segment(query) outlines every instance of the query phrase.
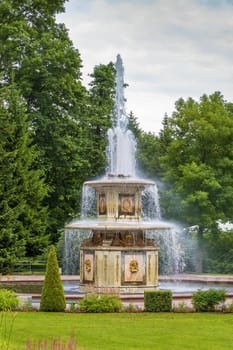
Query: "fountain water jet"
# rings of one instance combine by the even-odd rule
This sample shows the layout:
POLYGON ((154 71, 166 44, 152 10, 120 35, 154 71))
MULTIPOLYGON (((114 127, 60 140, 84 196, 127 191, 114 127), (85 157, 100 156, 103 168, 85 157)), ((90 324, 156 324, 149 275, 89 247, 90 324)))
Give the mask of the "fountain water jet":
POLYGON ((135 177, 136 173, 136 162, 135 158, 136 146, 136 142, 133 134, 128 128, 128 118, 125 109, 124 84, 124 70, 121 57, 118 54, 117 59, 115 66, 116 70, 116 90, 114 107, 113 128, 108 130, 108 142, 107 155, 108 163, 106 171, 107 174, 118 175, 130 176, 135 177))
MULTIPOLYGON (((160 220, 160 213, 155 182, 137 177, 135 156, 136 144, 133 134, 128 128, 128 118, 125 111, 124 84, 124 71, 121 58, 118 54, 116 64, 116 90, 114 112, 113 128, 108 131, 108 144, 107 153, 108 163, 105 176, 101 180, 88 181, 84 183, 83 215, 81 220, 75 221, 66 226, 66 235, 78 236, 75 240, 80 242, 80 236, 82 240, 80 248, 80 289, 84 291, 107 292, 140 293, 147 289, 158 289, 158 247, 155 241, 156 231, 161 238, 161 232, 170 231, 171 227, 160 220), (89 216, 93 209, 93 202, 95 202, 96 218, 85 220, 85 216, 89 216)), ((69 247, 70 252, 73 247, 69 247)))

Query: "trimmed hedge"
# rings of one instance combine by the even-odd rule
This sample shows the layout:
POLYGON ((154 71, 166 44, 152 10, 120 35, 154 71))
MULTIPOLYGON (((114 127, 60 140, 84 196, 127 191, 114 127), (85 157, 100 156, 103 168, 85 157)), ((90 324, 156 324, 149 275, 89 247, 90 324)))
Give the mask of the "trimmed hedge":
POLYGON ((122 309, 123 306, 120 299, 116 296, 107 295, 103 295, 87 294, 81 301, 80 299, 79 306, 81 311, 84 311, 90 313, 95 313, 112 312, 116 312, 122 309))
POLYGON ((144 291, 144 307, 145 311, 150 312, 171 312, 172 310, 172 292, 169 290, 159 290, 157 291, 144 291))
POLYGON ((217 289, 219 290, 214 289, 204 290, 199 290, 193 294, 192 299, 192 303, 196 311, 201 312, 215 311, 218 304, 222 302, 223 303, 226 299, 226 290, 224 289, 217 289))

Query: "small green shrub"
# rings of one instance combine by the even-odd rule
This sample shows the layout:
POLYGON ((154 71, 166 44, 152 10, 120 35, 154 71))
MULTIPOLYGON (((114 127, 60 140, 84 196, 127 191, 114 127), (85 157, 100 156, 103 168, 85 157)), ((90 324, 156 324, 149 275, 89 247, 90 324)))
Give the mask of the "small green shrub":
POLYGON ((131 312, 135 311, 135 308, 133 304, 131 302, 130 304, 124 307, 123 310, 126 312, 131 312))
POLYGON ((51 246, 48 257, 46 268, 46 272, 42 290, 40 309, 41 311, 62 312, 66 309, 66 302, 62 283, 59 271, 58 263, 56 254, 55 247, 51 246))
POLYGON ((172 292, 169 290, 160 290, 156 291, 145 291, 144 294, 144 305, 145 311, 150 312, 170 312, 172 309, 172 292))
POLYGON ((132 304, 132 303, 129 304, 123 307, 122 311, 127 312, 142 312, 143 310, 140 306, 132 304))
POLYGON ((32 304, 32 299, 30 298, 26 298, 28 299, 21 299, 19 305, 17 309, 19 310, 28 311, 33 310, 34 308, 32 304))
POLYGON ((116 296, 107 295, 103 295, 87 294, 81 301, 80 299, 79 306, 81 311, 92 313, 115 312, 118 311, 123 307, 120 299, 116 296))
POLYGON ((177 306, 173 308, 173 311, 178 312, 176 311, 180 312, 184 312, 188 310, 188 307, 184 301, 181 301, 177 306))
POLYGON ((69 312, 73 313, 77 311, 77 304, 75 302, 71 302, 69 306, 69 312))
POLYGON ((233 302, 226 307, 226 311, 233 312, 233 302))
POLYGON ((226 297, 226 291, 223 289, 215 290, 217 289, 208 289, 210 290, 202 291, 204 290, 199 290, 193 294, 192 299, 192 303, 194 307, 194 309, 198 312, 202 312, 215 311, 218 304, 225 301, 226 297))
POLYGON ((13 291, 6 289, 0 289, 0 311, 2 311, 15 310, 19 304, 19 300, 18 298, 13 291))

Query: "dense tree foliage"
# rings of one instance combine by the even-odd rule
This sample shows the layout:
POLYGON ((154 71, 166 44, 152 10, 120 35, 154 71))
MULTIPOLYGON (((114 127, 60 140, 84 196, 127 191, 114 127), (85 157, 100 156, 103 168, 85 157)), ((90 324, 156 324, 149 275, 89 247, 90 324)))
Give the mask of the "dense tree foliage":
POLYGON ((143 174, 151 178, 156 178, 160 191, 160 200, 161 208, 164 217, 184 224, 188 228, 187 239, 184 247, 189 253, 197 246, 196 262, 191 256, 186 262, 188 269, 209 272, 223 272, 228 273, 233 271, 231 255, 233 247, 231 231, 221 231, 218 224, 219 220, 232 222, 233 202, 233 182, 232 178, 233 168, 233 113, 232 103, 225 102, 221 93, 217 92, 209 96, 203 95, 198 103, 191 98, 185 101, 181 98, 176 104, 176 109, 171 117, 164 116, 162 129, 158 136, 145 132, 141 129, 135 116, 131 112, 129 126, 136 136, 138 147, 137 152, 138 164, 143 174))
POLYGON ((204 272, 210 272, 219 273, 232 274, 233 270, 233 258, 232 260, 233 252, 233 230, 229 230, 225 229, 226 230, 220 230, 216 233, 209 232, 209 233, 205 235, 204 248, 205 248, 204 263, 204 272))
POLYGON ((226 103, 220 93, 217 92, 209 96, 203 95, 198 103, 191 98, 186 101, 182 99, 178 100, 176 104, 176 109, 171 118, 166 118, 163 129, 161 133, 161 141, 163 149, 163 155, 161 159, 164 172, 164 178, 167 184, 171 186, 170 191, 167 191, 166 195, 168 199, 175 199, 174 206, 170 204, 169 215, 175 214, 177 219, 181 220, 188 225, 195 225, 198 227, 199 253, 198 261, 199 263, 198 270, 202 272, 202 256, 203 236, 211 232, 218 232, 217 221, 220 220, 225 221, 232 220, 233 196, 233 121, 232 108, 231 104, 226 103), (180 206, 176 204, 180 202, 180 206))
POLYGON ((55 21, 55 15, 63 9, 64 1, 59 0, 45 1, 28 1, 4 0, 1 4, 0 12, 2 29, 1 34, 2 47, 1 58, 1 69, 4 75, 5 82, 9 81, 12 72, 14 72, 15 80, 20 88, 27 103, 27 108, 31 118, 31 125, 34 131, 34 143, 41 149, 40 166, 45 170, 46 182, 49 187, 49 193, 43 204, 48 207, 49 219, 49 232, 53 240, 56 241, 58 228, 62 227, 65 220, 77 213, 79 205, 78 201, 81 181, 85 172, 85 159, 80 155, 79 150, 82 146, 82 127, 79 122, 83 112, 86 91, 80 83, 81 75, 80 71, 81 63, 78 51, 74 49, 64 25, 58 25, 55 21))
POLYGON ((151 178, 159 177, 161 172, 160 167, 159 156, 160 158, 160 146, 159 139, 155 134, 150 132, 146 133, 147 132, 142 132, 138 141, 138 159, 140 166, 141 169, 145 169, 144 172, 145 175, 151 178))
POLYGON ((47 212, 46 207, 42 206, 43 201, 47 193, 47 187, 44 182, 44 174, 43 169, 38 168, 38 161, 39 154, 35 146, 32 145, 32 132, 29 127, 30 125, 25 102, 13 85, 9 86, 4 86, 0 87, 0 152, 0 271, 3 273, 9 272, 13 264, 19 257, 36 255, 40 254, 47 243, 46 231, 47 223, 47 212))
POLYGON ((114 103, 115 85, 115 71, 113 63, 109 63, 108 65, 102 65, 95 66, 92 74, 90 75, 92 79, 90 83, 88 109, 88 113, 85 119, 85 126, 84 130, 86 138, 89 142, 87 146, 86 155, 90 165, 90 169, 89 176, 99 176, 104 172, 106 164, 106 154, 105 152, 107 144, 107 130, 111 127, 112 121, 112 115, 114 103))
MULTIPOLYGON (((2 85, 9 85, 14 77, 15 87, 20 91, 25 102, 25 111, 29 117, 28 127, 31 131, 31 141, 39 151, 35 160, 35 168, 40 168, 44 176, 48 191, 48 195, 43 197, 43 206, 47 212, 48 220, 41 226, 41 230, 47 225, 47 232, 52 242, 56 242, 59 237, 59 230, 64 227, 64 224, 79 213, 82 184, 86 179, 102 172, 105 166, 105 157, 104 150, 106 142, 105 133, 111 122, 110 117, 112 106, 112 98, 114 91, 114 69, 112 64, 96 67, 92 75, 90 92, 82 85, 81 76, 82 63, 78 50, 74 48, 64 24, 57 24, 55 18, 56 14, 64 10, 65 0, 46 0, 42 1, 28 0, 2 0, 0 6, 0 73, 2 77, 2 85)), ((33 257, 38 251, 28 247, 26 249, 33 257)), ((18 256, 24 256, 24 248, 21 254, 19 249, 18 256)), ((32 233, 38 229, 36 222, 32 233)), ((27 226, 25 221, 21 226, 27 226)))

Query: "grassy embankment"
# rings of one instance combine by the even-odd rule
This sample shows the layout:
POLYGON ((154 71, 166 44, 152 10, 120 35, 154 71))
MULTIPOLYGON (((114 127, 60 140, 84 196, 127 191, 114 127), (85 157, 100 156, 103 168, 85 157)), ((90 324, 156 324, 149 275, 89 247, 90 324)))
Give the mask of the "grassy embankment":
POLYGON ((64 341, 67 341, 73 331, 81 349, 88 350, 125 350, 123 349, 132 350, 150 350, 154 349, 165 350, 195 349, 200 350, 220 350, 233 349, 232 335, 233 333, 233 314, 203 313, 178 314, 176 313, 125 313, 103 314, 82 314, 28 312, 19 312, 15 318, 12 332, 10 338, 10 345, 17 350, 26 349, 25 345, 27 340, 52 339, 57 339, 61 336, 64 341))

